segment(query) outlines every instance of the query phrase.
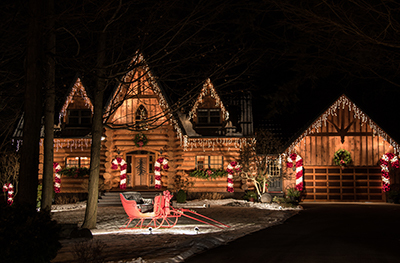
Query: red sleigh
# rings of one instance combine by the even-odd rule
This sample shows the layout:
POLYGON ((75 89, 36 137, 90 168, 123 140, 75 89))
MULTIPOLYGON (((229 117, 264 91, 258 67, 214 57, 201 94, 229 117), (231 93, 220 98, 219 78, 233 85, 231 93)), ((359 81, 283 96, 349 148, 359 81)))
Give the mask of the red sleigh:
POLYGON ((122 193, 120 195, 121 201, 125 211, 128 215, 128 219, 124 225, 124 226, 119 229, 135 229, 146 228, 151 227, 155 229, 160 228, 170 228, 174 227, 177 223, 179 218, 182 216, 195 220, 208 225, 223 229, 225 228, 229 228, 229 226, 210 218, 188 209, 176 209, 170 206, 170 201, 171 197, 172 197, 168 191, 164 191, 164 195, 159 195, 154 198, 154 208, 153 212, 143 213, 138 208, 136 201, 132 200, 127 200, 122 193), (129 227, 131 223, 135 226, 129 227), (187 213, 193 214, 189 216, 187 213), (201 217, 197 219, 195 216, 201 217))

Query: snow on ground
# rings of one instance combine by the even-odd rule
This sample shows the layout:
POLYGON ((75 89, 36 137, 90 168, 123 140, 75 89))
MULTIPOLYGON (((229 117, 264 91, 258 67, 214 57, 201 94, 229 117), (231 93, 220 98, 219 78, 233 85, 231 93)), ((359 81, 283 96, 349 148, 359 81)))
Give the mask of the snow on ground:
MULTIPOLYGON (((277 204, 253 203, 242 200, 228 199, 220 200, 195 200, 180 204, 173 203, 173 208, 187 208, 230 226, 229 228, 220 229, 182 216, 175 227, 167 229, 153 229, 150 234, 149 229, 118 229, 126 222, 127 216, 122 207, 98 207, 97 227, 91 231, 93 235, 93 242, 100 242, 106 245, 102 253, 106 262, 182 262, 187 258, 195 254, 226 243, 258 230, 275 225, 280 224, 290 217, 298 213, 303 208, 285 208, 277 204)), ((53 218, 62 224, 71 224, 82 225, 85 212, 85 203, 64 205, 56 205, 52 207, 53 218)), ((75 258, 76 244, 89 241, 79 239, 65 239, 61 241, 63 247, 52 262, 74 262, 75 258)))

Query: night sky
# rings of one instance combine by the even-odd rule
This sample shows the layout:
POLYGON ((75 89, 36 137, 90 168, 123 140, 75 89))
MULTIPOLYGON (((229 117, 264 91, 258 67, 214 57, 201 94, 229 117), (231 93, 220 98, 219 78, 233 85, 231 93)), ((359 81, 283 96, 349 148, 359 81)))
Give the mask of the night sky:
MULTIPOLYGON (((78 1, 56 2, 56 33, 57 39, 55 59, 56 67, 57 104, 61 104, 76 73, 82 74, 89 88, 94 85, 98 36, 116 12, 119 18, 107 27, 107 51, 109 79, 108 95, 115 86, 115 81, 124 71, 137 50, 143 53, 162 86, 175 102, 185 93, 191 94, 185 100, 195 97, 205 79, 210 77, 221 96, 238 96, 245 90, 253 91, 254 98, 254 114, 257 126, 263 123, 277 123, 287 132, 295 133, 329 106, 337 98, 344 92, 379 125, 395 139, 400 140, 397 102, 400 95, 398 66, 400 62, 398 36, 400 11, 399 4, 386 1, 375 1, 374 5, 360 1, 329 1, 322 4, 318 1, 287 1, 283 0, 249 1, 201 1, 170 1, 167 6, 163 1, 124 1, 121 9, 117 8, 119 1, 78 1)), ((22 111, 14 106, 21 105, 24 83, 26 41, 29 10, 24 1, 2 1, 1 6, 1 56, 0 63, 1 91, 2 121, 22 111)), ((44 37, 49 32, 45 26, 44 37)))

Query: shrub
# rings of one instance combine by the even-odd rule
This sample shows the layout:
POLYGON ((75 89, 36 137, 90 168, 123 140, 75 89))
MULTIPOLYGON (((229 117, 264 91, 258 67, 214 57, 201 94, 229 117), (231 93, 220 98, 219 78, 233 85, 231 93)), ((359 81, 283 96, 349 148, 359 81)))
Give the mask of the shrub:
POLYGON ((107 245, 99 240, 95 241, 91 240, 92 241, 85 241, 79 242, 74 245, 74 255, 77 262, 82 263, 90 262, 95 263, 101 263, 105 262, 104 256, 103 255, 103 251, 106 246, 107 245))
POLYGON ((36 210, 23 205, 6 206, 3 202, 0 208, 2 212, 0 218, 0 245, 0 251, 2 262, 30 262, 34 263, 38 262, 47 262, 56 257, 57 252, 61 247, 59 240, 60 227, 55 221, 51 219, 49 211, 43 211, 37 212, 36 210))
POLYGON ((185 203, 186 201, 186 192, 184 190, 180 189, 177 193, 176 196, 178 204, 179 203, 185 203))

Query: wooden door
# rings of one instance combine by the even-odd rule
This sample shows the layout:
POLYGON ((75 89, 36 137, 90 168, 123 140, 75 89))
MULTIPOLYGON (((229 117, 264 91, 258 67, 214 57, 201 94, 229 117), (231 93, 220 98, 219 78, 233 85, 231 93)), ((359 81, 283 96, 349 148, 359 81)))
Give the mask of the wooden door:
POLYGON ((133 182, 134 186, 149 186, 149 182, 148 177, 149 173, 148 168, 149 167, 148 162, 148 155, 136 155, 133 157, 132 170, 132 174, 134 179, 133 182))
POLYGON ((305 194, 304 201, 355 201, 378 202, 382 202, 383 200, 381 176, 379 167, 351 167, 343 170, 336 166, 330 166, 326 167, 305 167, 304 172, 305 194))

